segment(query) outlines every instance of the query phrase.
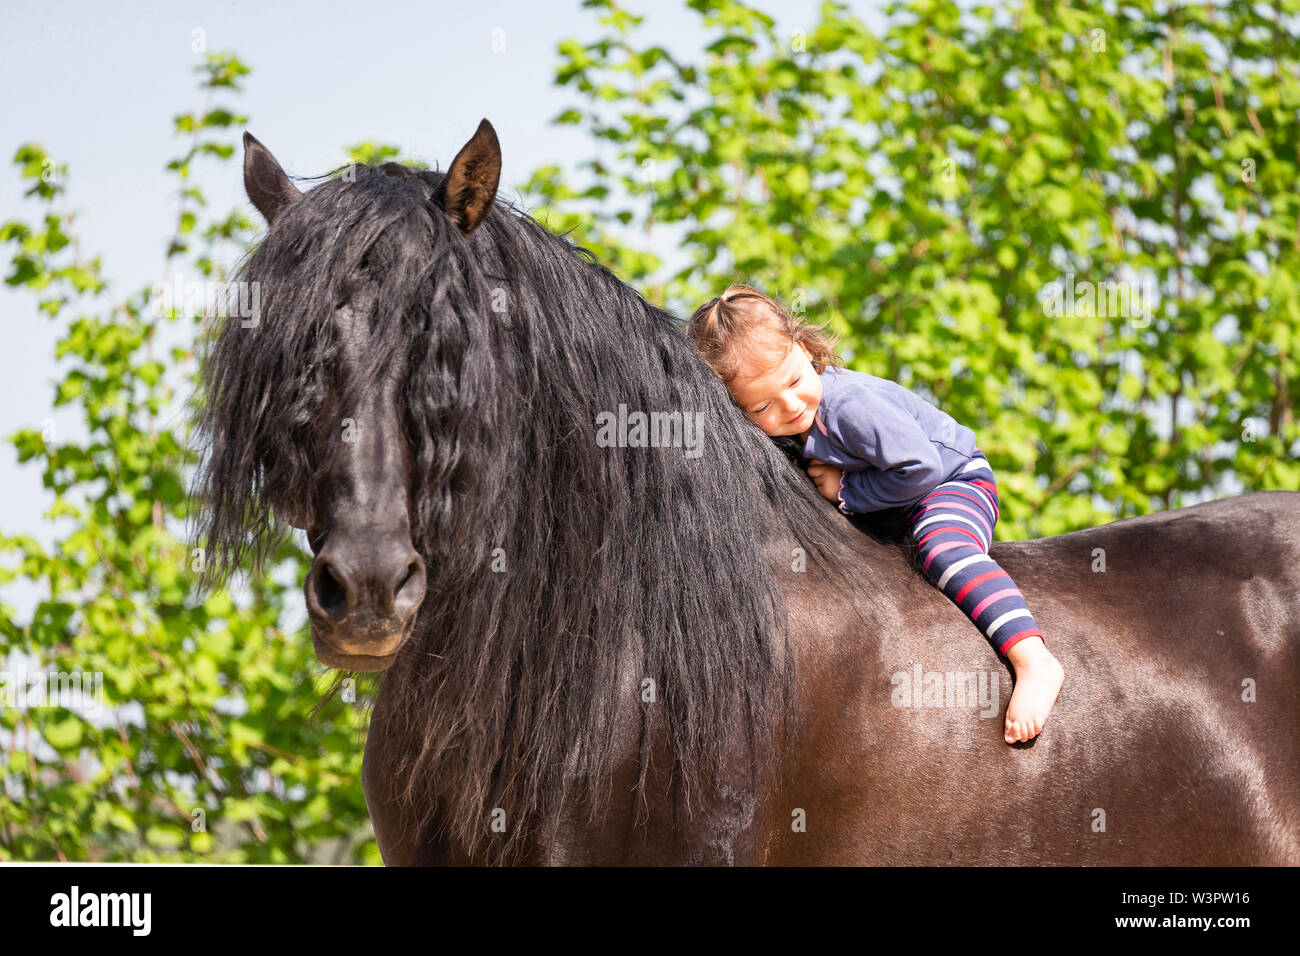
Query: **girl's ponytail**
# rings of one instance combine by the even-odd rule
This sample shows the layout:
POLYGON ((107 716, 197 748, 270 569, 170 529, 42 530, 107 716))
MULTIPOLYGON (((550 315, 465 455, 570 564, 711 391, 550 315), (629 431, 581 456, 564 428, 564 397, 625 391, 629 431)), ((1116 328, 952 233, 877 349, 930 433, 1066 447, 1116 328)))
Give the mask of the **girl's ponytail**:
POLYGON ((808 351, 815 369, 819 374, 828 366, 843 368, 843 363, 836 352, 836 337, 825 328, 797 321, 775 300, 747 285, 733 284, 720 295, 700 306, 691 317, 685 331, 704 359, 727 384, 735 377, 746 354, 766 348, 783 357, 791 348, 801 343, 808 351))

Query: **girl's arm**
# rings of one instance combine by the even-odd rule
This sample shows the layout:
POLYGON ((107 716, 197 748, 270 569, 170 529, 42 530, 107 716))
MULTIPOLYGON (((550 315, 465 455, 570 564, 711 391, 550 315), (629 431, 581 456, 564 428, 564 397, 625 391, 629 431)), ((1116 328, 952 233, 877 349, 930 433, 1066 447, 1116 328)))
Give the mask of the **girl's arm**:
POLYGON ((945 476, 940 456, 931 440, 909 413, 877 392, 863 394, 861 401, 849 396, 837 405, 830 436, 849 454, 867 462, 870 467, 859 471, 846 471, 840 479, 839 506, 844 513, 867 512, 909 504, 939 484, 945 476))

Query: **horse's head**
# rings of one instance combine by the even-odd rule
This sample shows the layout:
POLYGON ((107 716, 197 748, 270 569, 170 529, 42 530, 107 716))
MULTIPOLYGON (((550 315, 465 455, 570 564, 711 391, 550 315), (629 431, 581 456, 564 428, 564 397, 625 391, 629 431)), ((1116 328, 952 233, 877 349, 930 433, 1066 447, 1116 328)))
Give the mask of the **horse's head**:
MULTIPOLYGON (((715 791, 730 741, 749 740, 755 758, 773 752, 767 735, 792 709, 770 695, 793 680, 794 668, 778 666, 789 645, 781 588, 794 586, 782 567, 796 542, 811 567, 847 567, 841 516, 744 416, 670 313, 649 302, 592 254, 496 196, 500 148, 486 121, 443 172, 389 164, 357 166, 300 194, 270 154, 250 136, 246 141, 246 192, 271 226, 235 276, 241 304, 256 302, 255 317, 231 316, 204 345, 199 496, 211 580, 266 555, 288 526, 305 529, 316 556, 304 586, 316 653, 329 667, 386 669, 384 730, 371 736, 399 765, 379 763, 426 833, 445 826, 470 855, 516 857, 560 801, 607 801, 634 722, 643 719, 642 739, 671 742, 673 775, 685 797, 715 791), (503 843, 482 822, 500 807, 514 821, 503 843), (645 709, 637 688, 647 678, 665 691, 661 706, 645 709)), ((637 783, 641 802, 661 781, 650 773, 646 748, 637 783)))
POLYGON ((412 395, 416 363, 428 363, 430 351, 448 347, 440 338, 436 303, 449 289, 438 288, 430 252, 454 230, 466 237, 485 219, 494 201, 500 172, 500 145, 486 119, 437 180, 395 164, 362 168, 360 180, 348 173, 305 193, 296 189, 272 154, 255 138, 245 133, 244 181, 248 197, 269 225, 266 239, 240 272, 240 282, 258 286, 259 315, 229 317, 204 368, 207 402, 202 426, 212 446, 205 470, 209 538, 228 567, 247 550, 262 555, 269 540, 293 527, 305 531, 315 558, 303 585, 315 654, 328 667, 362 671, 385 670, 410 636, 426 591, 426 562, 418 545, 436 519, 432 488, 419 487, 442 472, 449 489, 455 478, 455 454, 439 449, 432 433, 453 413, 454 394, 426 401, 412 395))

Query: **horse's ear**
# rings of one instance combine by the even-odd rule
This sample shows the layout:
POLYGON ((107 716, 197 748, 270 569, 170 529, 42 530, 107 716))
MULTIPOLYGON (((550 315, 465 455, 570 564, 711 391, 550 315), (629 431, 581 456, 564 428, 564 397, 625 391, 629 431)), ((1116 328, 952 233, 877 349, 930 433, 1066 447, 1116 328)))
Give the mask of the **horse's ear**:
POLYGON ((491 124, 483 118, 472 138, 461 148, 449 167, 437 198, 446 212, 465 234, 471 233, 485 218, 496 197, 501 169, 501 156, 499 142, 491 124))
POLYGON ((292 184, 278 162, 266 147, 246 130, 243 136, 245 152, 243 169, 245 190, 250 200, 270 226, 283 209, 303 194, 292 184))

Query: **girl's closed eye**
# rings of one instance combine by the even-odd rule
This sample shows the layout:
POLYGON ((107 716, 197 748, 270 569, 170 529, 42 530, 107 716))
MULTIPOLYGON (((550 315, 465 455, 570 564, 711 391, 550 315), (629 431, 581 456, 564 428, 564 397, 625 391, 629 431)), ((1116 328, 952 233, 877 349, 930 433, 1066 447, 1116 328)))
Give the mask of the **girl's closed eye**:
MULTIPOLYGON (((753 414, 760 414, 768 408, 771 404, 766 402, 757 408, 751 410, 753 414)), ((795 377, 795 379, 789 383, 789 387, 793 387, 799 384, 802 379, 802 375, 795 377)))

